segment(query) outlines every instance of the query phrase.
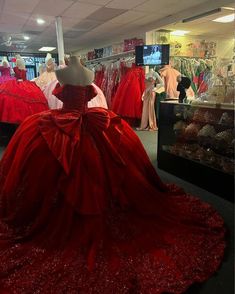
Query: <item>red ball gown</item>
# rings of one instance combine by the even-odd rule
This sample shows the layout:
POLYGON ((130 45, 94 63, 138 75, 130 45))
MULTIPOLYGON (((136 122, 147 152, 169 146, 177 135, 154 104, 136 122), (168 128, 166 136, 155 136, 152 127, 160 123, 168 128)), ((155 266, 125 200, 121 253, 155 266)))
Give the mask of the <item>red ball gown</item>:
POLYGON ((132 68, 128 68, 126 74, 122 78, 112 102, 112 110, 116 113, 123 117, 134 119, 140 119, 142 115, 142 96, 144 92, 145 88, 144 80, 145 82, 145 76, 143 68, 133 65, 132 68))
POLYGON ((44 111, 49 109, 48 104, 46 98, 43 93, 40 89, 34 82, 26 81, 21 81, 11 80, 0 85, 0 121, 10 123, 20 123, 27 117, 31 115, 39 112, 44 111))
POLYGON ((18 67, 14 67, 13 69, 15 73, 15 77, 17 80, 21 80, 25 81, 27 80, 26 73, 27 71, 24 69, 19 69, 18 67))
POLYGON ((222 260, 225 245, 223 220, 211 206, 185 193, 179 187, 163 185, 138 138, 126 122, 109 110, 98 108, 87 109, 87 102, 96 95, 91 86, 83 87, 69 85, 55 88, 54 94, 63 101, 63 109, 43 112, 27 118, 18 129, 7 148, 0 164, 0 289, 5 293, 70 293, 114 294, 141 293, 146 294, 169 293, 183 293, 192 283, 205 281, 217 270, 222 260))

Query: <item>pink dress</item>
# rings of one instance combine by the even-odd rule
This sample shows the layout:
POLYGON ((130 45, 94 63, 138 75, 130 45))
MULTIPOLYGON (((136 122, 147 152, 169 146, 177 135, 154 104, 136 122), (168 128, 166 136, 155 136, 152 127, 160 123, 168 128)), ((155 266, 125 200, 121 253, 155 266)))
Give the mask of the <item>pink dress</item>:
POLYGON ((157 130, 157 126, 155 110, 154 107, 156 94, 153 87, 148 87, 147 90, 146 88, 142 97, 143 103, 143 108, 142 113, 140 129, 139 127, 137 130, 150 130, 152 131, 157 130))
POLYGON ((16 78, 12 77, 11 78, 10 71, 10 67, 8 67, 0 66, 0 74, 1 72, 0 80, 0 84, 4 83, 5 82, 10 80, 14 80, 16 78))
POLYGON ((178 99, 179 93, 176 89, 177 89, 178 82, 177 81, 177 77, 182 74, 181 73, 173 68, 169 65, 164 66, 164 68, 160 69, 160 74, 163 79, 164 77, 165 85, 165 90, 168 98, 178 99))
MULTIPOLYGON (((43 92, 46 97, 48 101, 49 108, 52 109, 59 109, 63 107, 63 102, 61 101, 55 96, 52 93, 56 86, 58 82, 58 80, 55 80, 51 82, 43 89, 43 92)), ((97 107, 101 107, 107 109, 108 109, 106 99, 101 89, 93 83, 94 84, 92 84, 98 94, 93 99, 88 102, 88 108, 97 107)))
POLYGON ((56 76, 54 71, 46 71, 40 75, 36 80, 35 78, 35 82, 39 88, 43 91, 44 89, 50 82, 54 82, 56 80, 56 76))

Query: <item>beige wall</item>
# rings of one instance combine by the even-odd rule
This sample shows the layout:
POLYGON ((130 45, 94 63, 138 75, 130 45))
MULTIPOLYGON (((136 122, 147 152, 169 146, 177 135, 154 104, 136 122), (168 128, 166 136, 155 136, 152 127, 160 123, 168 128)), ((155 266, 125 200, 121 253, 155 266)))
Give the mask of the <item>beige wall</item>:
POLYGON ((235 46, 235 39, 231 37, 232 38, 218 38, 214 37, 194 36, 187 35, 185 36, 172 36, 168 33, 162 33, 160 36, 159 33, 156 33, 153 31, 150 32, 146 33, 146 44, 156 44, 161 42, 161 35, 165 35, 168 39, 168 43, 173 44, 179 43, 182 47, 179 49, 173 49, 170 55, 191 56, 196 56, 200 57, 200 53, 201 55, 200 49, 193 48, 195 49, 190 48, 189 44, 194 42, 194 47, 200 47, 200 43, 204 40, 207 42, 216 42, 216 49, 215 55, 220 59, 226 58, 227 59, 231 59, 235 54, 233 50, 235 46))

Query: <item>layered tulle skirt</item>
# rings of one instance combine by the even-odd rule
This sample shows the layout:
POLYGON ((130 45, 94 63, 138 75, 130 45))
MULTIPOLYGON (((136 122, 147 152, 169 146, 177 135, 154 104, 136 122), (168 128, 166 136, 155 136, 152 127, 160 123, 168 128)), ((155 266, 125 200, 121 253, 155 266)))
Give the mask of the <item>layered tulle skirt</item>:
POLYGON ((0 85, 3 83, 7 82, 11 80, 15 80, 15 77, 7 76, 3 76, 5 75, 1 76, 0 77, 0 85))

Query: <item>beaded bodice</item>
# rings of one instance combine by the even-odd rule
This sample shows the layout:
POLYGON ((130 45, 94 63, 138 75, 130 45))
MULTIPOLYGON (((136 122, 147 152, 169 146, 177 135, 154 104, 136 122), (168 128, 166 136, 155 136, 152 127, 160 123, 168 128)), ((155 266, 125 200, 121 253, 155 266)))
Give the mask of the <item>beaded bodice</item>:
POLYGON ((83 112, 87 109, 87 105, 88 101, 89 101, 97 95, 95 88, 91 85, 87 86, 80 86, 66 85, 60 86, 59 82, 55 88, 53 92, 53 93, 57 98, 63 102, 63 109, 72 109, 78 111, 82 113, 83 112))

